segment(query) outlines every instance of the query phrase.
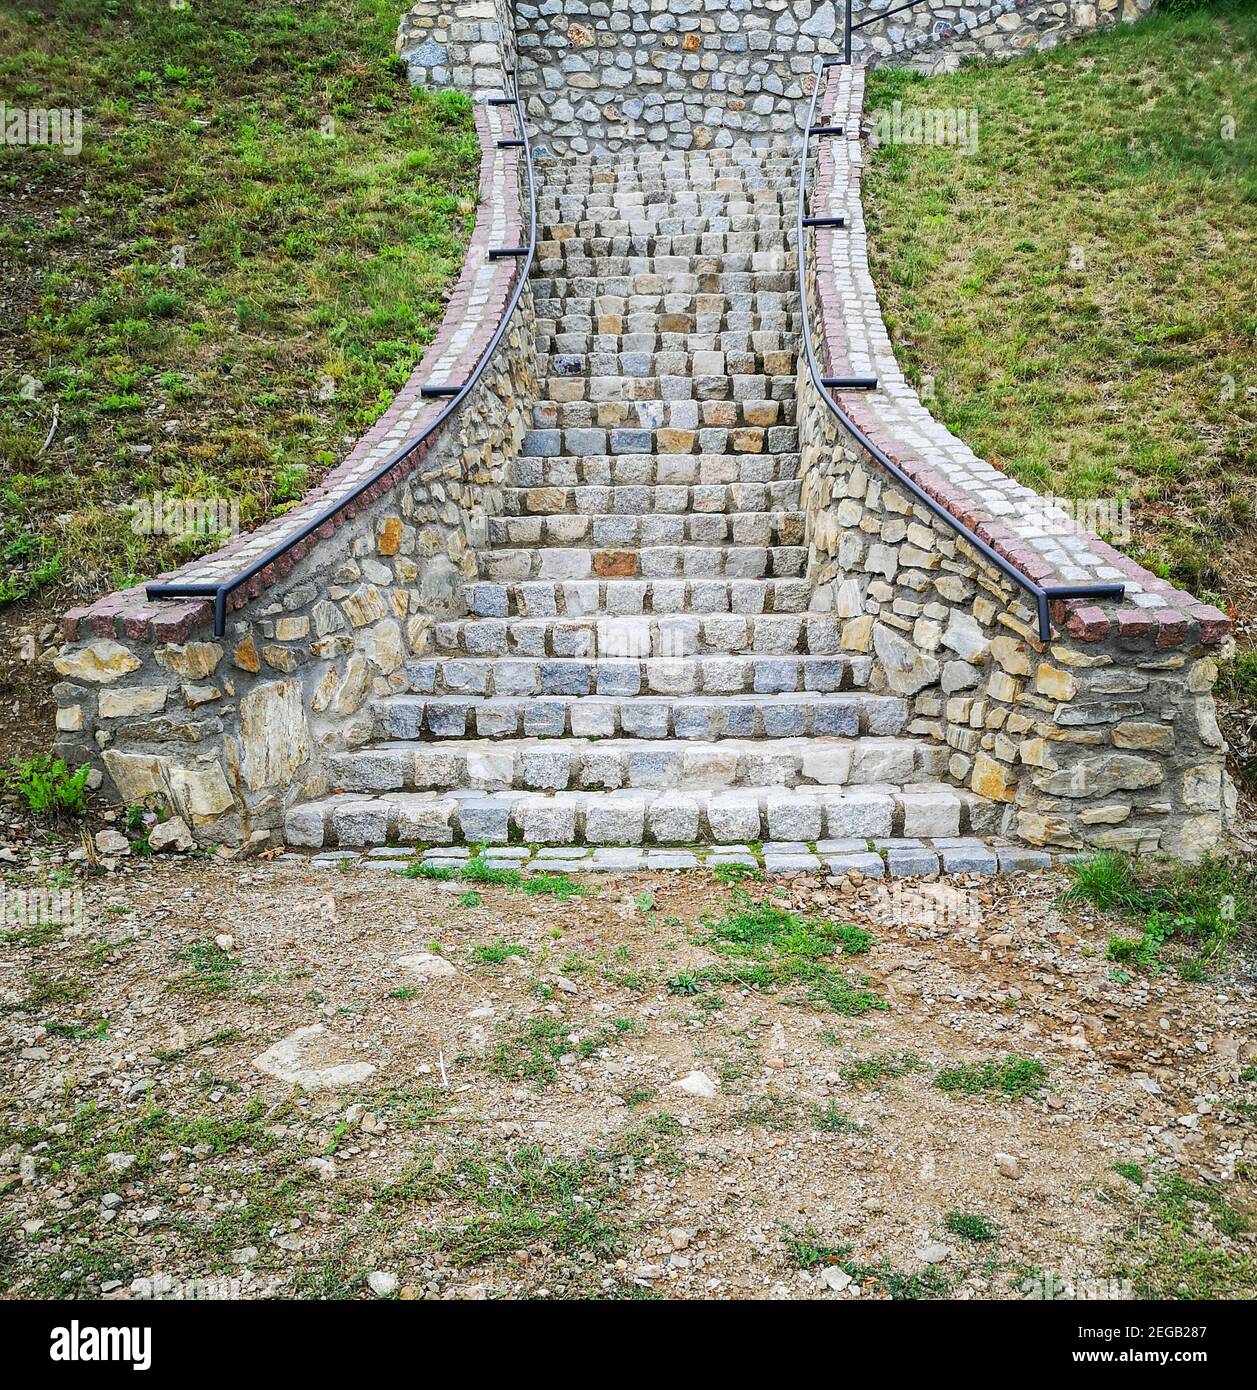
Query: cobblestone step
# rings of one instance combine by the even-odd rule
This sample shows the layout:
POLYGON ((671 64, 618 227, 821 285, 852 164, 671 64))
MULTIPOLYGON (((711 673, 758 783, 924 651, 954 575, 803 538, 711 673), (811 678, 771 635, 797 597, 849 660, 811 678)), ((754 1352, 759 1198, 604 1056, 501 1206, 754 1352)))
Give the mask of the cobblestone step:
MULTIPOLYGON (((909 790, 860 788, 843 792, 768 788, 690 790, 539 793, 520 791, 490 793, 473 786, 438 792, 339 795, 295 806, 285 816, 286 843, 305 848, 401 845, 551 844, 630 847, 651 844, 754 845, 758 842, 784 842, 797 846, 796 853, 850 853, 852 849, 820 851, 824 841, 873 840, 874 847, 894 837, 920 838, 911 825, 940 823, 944 807, 949 825, 958 809, 959 819, 975 837, 999 833, 992 805, 968 793, 926 786, 909 790)), ((963 836, 939 832, 940 841, 955 842, 963 836)), ((1051 862, 1043 855, 1034 866, 1051 862)))
POLYGON ((894 736, 901 733, 909 715, 907 702, 897 697, 852 693, 678 698, 587 696, 543 696, 527 698, 433 697, 412 695, 385 697, 371 703, 377 734, 383 740, 539 737, 682 739, 750 738, 894 736))
POLYGON ((681 658, 709 654, 787 655, 791 654, 834 655, 840 651, 838 623, 831 614, 702 614, 685 612, 672 614, 555 616, 438 620, 431 626, 431 652, 476 656, 681 658))
POLYGON ((643 512, 622 511, 612 514, 570 512, 525 516, 498 516, 489 518, 489 545, 513 551, 525 547, 566 548, 586 545, 595 549, 640 550, 662 547, 799 547, 805 539, 805 524, 802 512, 747 511, 733 513, 664 508, 643 512))
POLYGON ((649 613, 677 614, 744 613, 801 613, 807 611, 813 587, 806 578, 772 580, 744 580, 706 579, 529 581, 517 584, 480 583, 464 586, 464 601, 472 614, 479 617, 587 617, 600 614, 613 617, 649 613))
MULTIPOLYGON (((795 480, 798 467, 798 453, 747 454, 707 453, 697 454, 674 454, 626 453, 617 455, 555 456, 519 456, 511 466, 512 485, 528 488, 546 486, 621 486, 644 485, 716 486, 737 483, 765 483, 795 480)), ((592 409, 587 403, 579 403, 586 410, 592 409)))
MULTIPOLYGON (((328 763, 332 784, 344 791, 428 790, 471 786, 483 789, 584 790, 631 788, 799 787, 813 785, 829 787, 935 782, 943 775, 948 749, 909 738, 868 736, 853 738, 730 738, 703 740, 586 738, 463 739, 438 742, 396 740, 333 756, 328 763)), ((960 804, 951 792, 940 822, 930 833, 950 834, 957 828, 947 820, 960 804)), ((943 791, 931 793, 943 806, 943 791)))
POLYGON ((582 548, 502 549, 479 553, 480 577, 501 583, 537 578, 541 579, 690 577, 769 578, 797 577, 806 571, 807 549, 800 546, 765 547, 761 546, 676 545, 633 548, 596 549, 582 548))
POLYGON ((649 659, 504 658, 434 657, 409 660, 398 674, 405 687, 397 693, 479 695, 483 696, 548 695, 676 696, 799 693, 832 693, 865 688, 872 668, 871 656, 746 656, 722 655, 649 659))
POLYGON ((581 515, 593 519, 600 513, 639 518, 648 514, 799 513, 801 484, 796 478, 778 482, 701 485, 667 484, 622 485, 617 486, 579 485, 572 487, 531 487, 509 486, 503 490, 505 516, 550 516, 561 513, 581 515))

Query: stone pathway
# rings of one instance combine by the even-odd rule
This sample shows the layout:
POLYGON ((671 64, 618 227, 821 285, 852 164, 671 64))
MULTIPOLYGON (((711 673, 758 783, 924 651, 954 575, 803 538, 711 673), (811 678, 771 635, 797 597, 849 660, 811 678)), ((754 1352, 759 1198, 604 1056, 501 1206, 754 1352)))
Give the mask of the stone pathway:
MULTIPOLYGON (((930 873, 978 853, 969 846, 998 832, 1002 807, 945 781, 948 748, 911 736, 908 701, 870 689, 872 655, 844 648, 835 614, 815 610, 799 493, 795 389, 799 320, 792 239, 795 156, 783 149, 639 154, 616 161, 570 160, 540 164, 539 246, 533 277, 540 385, 532 421, 465 597, 467 616, 432 623, 428 651, 405 665, 406 690, 374 700, 375 742, 329 760, 336 795, 293 808, 285 826, 288 845, 311 849, 472 844, 553 846, 541 856, 559 865, 685 867, 706 856, 676 844, 712 845, 715 860, 762 862, 748 847, 764 841, 767 868, 881 868, 884 843, 890 872, 930 873)), ((977 858, 993 872, 999 855, 985 850, 977 858)))

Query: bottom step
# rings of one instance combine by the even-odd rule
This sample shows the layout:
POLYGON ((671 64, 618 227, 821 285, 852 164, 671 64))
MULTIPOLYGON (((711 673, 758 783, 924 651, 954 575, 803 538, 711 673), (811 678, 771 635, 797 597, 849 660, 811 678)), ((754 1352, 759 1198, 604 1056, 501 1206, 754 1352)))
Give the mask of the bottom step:
POLYGON ((291 808, 286 815, 284 835, 287 845, 303 848, 482 844, 622 846, 810 842, 825 840, 999 835, 1007 806, 945 784, 922 782, 903 787, 874 783, 849 787, 756 787, 543 793, 512 790, 488 794, 481 788, 376 795, 345 793, 291 808))
MULTIPOLYGON (((524 846, 486 847, 482 861, 491 868, 547 873, 624 873, 663 870, 713 869, 726 864, 773 873, 806 873, 851 874, 870 879, 898 879, 957 874, 1005 874, 1050 868, 1053 858, 1046 852, 1006 844, 989 845, 976 838, 942 837, 932 839, 838 840, 685 847, 592 847, 575 845, 534 849, 524 846)), ((399 872, 421 864, 418 877, 460 877, 472 854, 462 845, 425 849, 421 854, 399 847, 352 850, 320 851, 307 861, 316 866, 341 868, 356 862, 370 868, 399 872)))

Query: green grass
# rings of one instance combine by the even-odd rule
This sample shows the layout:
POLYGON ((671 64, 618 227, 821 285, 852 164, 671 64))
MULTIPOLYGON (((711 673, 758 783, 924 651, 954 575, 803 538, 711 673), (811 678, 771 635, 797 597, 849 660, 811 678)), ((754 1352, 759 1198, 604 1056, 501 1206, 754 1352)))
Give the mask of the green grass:
POLYGON ((952 1211, 947 1214, 945 1221, 946 1230, 950 1233, 958 1236, 967 1241, 975 1243, 995 1241, 999 1229, 988 1219, 978 1214, 956 1211, 952 1211))
POLYGON ((412 92, 392 49, 400 8, 390 0, 324 0, 258 5, 242 0, 200 0, 175 8, 163 0, 32 0, 0 12, 0 88, 7 104, 79 108, 85 113, 81 156, 44 148, 0 147, 0 429, 0 602, 60 588, 88 592, 156 573, 216 545, 216 533, 177 538, 135 535, 126 506, 154 494, 239 500, 241 526, 250 527, 292 504, 336 462, 404 382, 441 320, 443 292, 458 269, 473 218, 478 150, 465 97, 412 92))
POLYGON ((1130 1280, 1140 1298, 1211 1299, 1252 1299, 1257 1296, 1257 1265, 1248 1236, 1252 1227, 1248 1215, 1217 1189, 1172 1173, 1160 1179, 1139 1201, 1136 1221, 1123 1237, 1121 1254, 1112 1276, 1130 1280))
POLYGON ((460 870, 460 877, 462 881, 498 886, 519 887, 525 878, 519 869, 504 868, 493 865, 479 854, 469 859, 460 870))
POLYGON ((993 1094, 1015 1099, 1037 1095, 1046 1082, 1047 1069, 1041 1061, 1011 1056, 998 1061, 993 1060, 979 1063, 965 1063, 940 1070, 934 1079, 933 1086, 947 1093, 970 1095, 993 1094))
POLYGON ((814 1128, 822 1132, 831 1133, 858 1133, 862 1127, 840 1110, 835 1102, 831 1100, 824 1106, 815 1106, 812 1111, 811 1122, 814 1128))
POLYGON ((1113 1165, 1113 1171, 1135 1185, 1142 1187, 1146 1180, 1144 1171, 1139 1165, 1129 1162, 1118 1162, 1113 1165))
POLYGON ((500 941, 490 945, 479 945, 474 947, 472 951, 473 959, 481 963, 500 964, 513 957, 528 957, 529 949, 524 946, 516 944, 510 944, 500 941))
POLYGON ((866 113, 902 105, 978 111, 978 148, 882 143, 872 155, 865 183, 873 274, 899 359, 917 385, 931 378, 930 410, 984 458, 1042 492, 1075 498, 1130 498, 1134 541, 1124 547, 1157 573, 1245 610, 1251 604, 1257 541, 1254 504, 1257 356, 1251 268, 1257 256, 1257 3, 1239 0, 1195 13, 1156 16, 1013 62, 971 67, 931 78, 882 67, 868 76, 866 113))
POLYGON ((180 952, 177 958, 190 968, 171 982, 169 988, 177 992, 206 997, 229 992, 235 985, 239 962, 213 942, 198 942, 180 952))
POLYGON ((7 771, 0 769, 0 786, 15 793, 33 814, 48 817, 61 815, 82 816, 86 810, 86 780, 92 768, 87 763, 72 772, 62 760, 46 755, 38 755, 24 761, 13 761, 7 771))
POLYGON ((720 919, 706 921, 697 938, 721 957, 720 963, 677 974, 667 984, 672 993, 693 995, 710 986, 729 983, 761 989, 798 989, 793 1001, 823 1004, 841 1015, 856 1016, 887 1007, 885 1000, 871 987, 867 978, 839 968, 835 962, 843 956, 867 953, 873 942, 872 934, 857 926, 806 917, 782 907, 767 898, 756 901, 744 888, 734 887, 732 908, 720 919))
POLYGON ((569 1055, 583 1060, 621 1040, 637 1028, 634 1020, 623 1018, 614 1019, 589 1031, 580 1029, 569 1020, 546 1015, 526 1020, 522 1025, 504 1024, 499 1028, 499 1041, 489 1059, 489 1070, 508 1079, 528 1080, 542 1087, 552 1085, 557 1078, 559 1059, 569 1055), (574 1034, 578 1035, 576 1042, 571 1041, 574 1034))
POLYGON ((1236 932, 1257 924, 1257 869, 1240 861, 1212 858, 1195 865, 1176 864, 1150 859, 1135 859, 1112 852, 1104 852, 1070 867, 1073 880, 1060 899, 1064 905, 1085 902, 1131 926, 1137 934, 1115 934, 1109 938, 1107 959, 1155 973, 1162 969, 1161 952, 1171 939, 1181 953, 1188 952, 1188 978, 1200 972, 1191 968, 1200 961, 1213 962, 1222 957, 1236 932))
POLYGON ((887 1080, 899 1079, 911 1073, 926 1070, 925 1064, 913 1053, 905 1050, 892 1053, 883 1053, 856 1060, 842 1068, 843 1079, 856 1084, 874 1084, 887 1080))
POLYGON ((422 862, 410 864, 401 869, 393 871, 401 876, 409 878, 419 878, 435 881, 453 881, 457 876, 457 872, 453 867, 422 862))
POLYGON ((523 887, 526 894, 537 896, 553 896, 565 902, 573 897, 586 896, 589 891, 586 885, 577 882, 565 873, 534 872, 525 879, 523 887))

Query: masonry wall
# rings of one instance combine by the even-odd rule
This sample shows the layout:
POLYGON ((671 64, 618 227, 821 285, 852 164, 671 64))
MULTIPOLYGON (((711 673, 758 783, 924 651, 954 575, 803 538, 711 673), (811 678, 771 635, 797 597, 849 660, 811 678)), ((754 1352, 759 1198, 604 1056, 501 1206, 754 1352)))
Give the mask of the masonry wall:
MULTIPOLYGON (((417 83, 490 91, 495 78, 489 58, 495 34, 514 35, 519 86, 540 152, 603 156, 647 143, 675 149, 727 147, 743 141, 758 147, 795 138, 819 60, 842 53, 843 8, 831 0, 477 0, 456 4, 419 0, 403 20, 398 47, 417 83)), ((856 62, 894 61, 931 69, 975 56, 1008 57, 1147 11, 1153 0, 1050 0, 1046 4, 1019 0, 970 7, 932 1, 855 33, 852 53, 856 62)), ((854 22, 894 7, 898 0, 854 1, 854 22)))

